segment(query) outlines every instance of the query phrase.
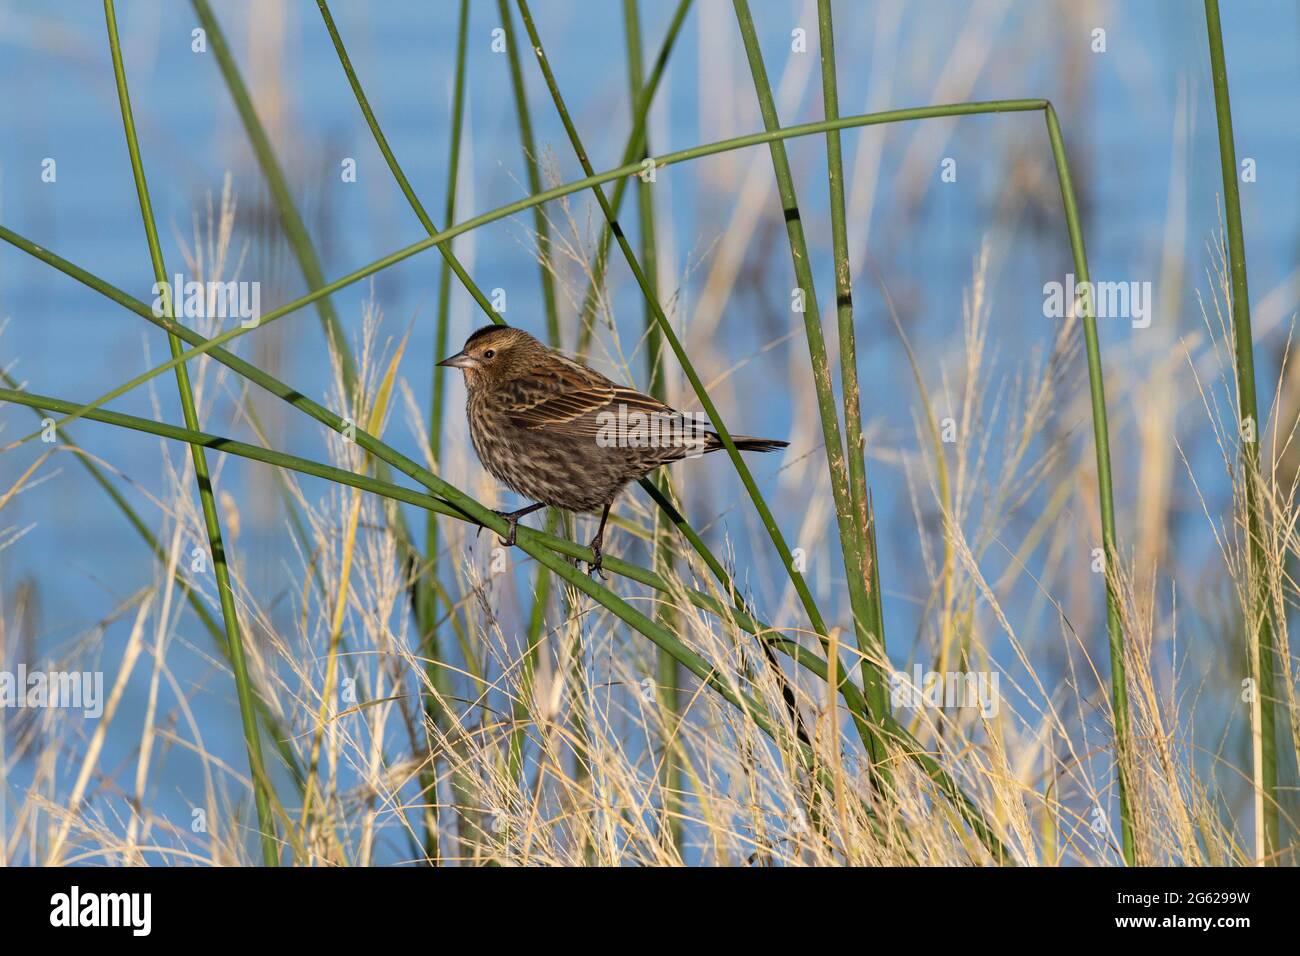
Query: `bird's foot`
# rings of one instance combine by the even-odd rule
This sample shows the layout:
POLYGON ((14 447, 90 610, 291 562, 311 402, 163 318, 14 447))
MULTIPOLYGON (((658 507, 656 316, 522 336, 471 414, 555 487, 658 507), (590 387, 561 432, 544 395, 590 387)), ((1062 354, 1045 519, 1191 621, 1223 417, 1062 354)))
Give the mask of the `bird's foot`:
POLYGON ((593 552, 594 560, 588 563, 588 568, 587 575, 593 576, 602 581, 607 580, 607 576, 603 572, 602 568, 603 558, 603 553, 599 541, 593 541, 591 547, 593 552))
MULTIPOLYGON (((515 545, 518 522, 523 517, 545 507, 541 502, 510 512, 493 511, 493 513, 507 522, 508 532, 504 538, 499 538, 503 547, 511 547, 515 545)), ((484 526, 480 525, 476 536, 483 530, 484 526)))
POLYGON ((502 545, 507 548, 515 546, 516 540, 516 536, 519 517, 518 513, 510 513, 494 512, 506 520, 508 528, 508 532, 505 538, 498 538, 502 545))
MULTIPOLYGON (((492 512, 507 521, 508 529, 508 533, 506 537, 502 538, 498 535, 498 539, 503 547, 511 547, 515 545, 517 528, 519 517, 515 514, 497 511, 492 512)), ((480 537, 486 525, 480 524, 476 532, 476 538, 480 537)))

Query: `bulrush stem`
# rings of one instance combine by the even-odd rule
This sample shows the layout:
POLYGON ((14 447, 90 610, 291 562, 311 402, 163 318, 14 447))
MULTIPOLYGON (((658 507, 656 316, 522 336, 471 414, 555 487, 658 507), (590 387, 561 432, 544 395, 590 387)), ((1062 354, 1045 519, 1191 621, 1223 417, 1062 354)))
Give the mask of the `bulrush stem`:
MULTIPOLYGON (((229 657, 236 685, 240 718, 253 785, 264 864, 278 866, 279 853, 271 807, 272 789, 265 771, 256 714, 255 696, 248 673, 242 631, 238 619, 218 515, 205 453, 201 445, 191 443, 190 448, 223 620, 229 657)), ((104 0, 106 24, 124 131, 156 283, 165 290, 170 287, 155 223, 133 117, 118 34, 113 0, 104 0)), ((182 410, 187 429, 197 432, 199 423, 187 366, 179 363, 175 371, 182 410)), ((163 292, 165 318, 174 322, 174 292, 163 292)), ((169 346, 174 357, 182 352, 179 337, 169 333, 169 346)))
MULTIPOLYGON (((659 651, 656 673, 656 687, 662 723, 660 778, 665 826, 665 842, 675 847, 682 846, 681 797, 686 785, 685 774, 675 755, 681 717, 677 661, 665 652, 659 651)), ((639 159, 648 156, 650 147, 649 131, 645 126, 645 113, 637 110, 643 91, 643 70, 638 0, 623 0, 630 105, 639 127, 633 136, 643 144, 639 159)), ((635 184, 641 261, 653 288, 659 289, 659 274, 652 184, 638 179, 635 184)), ((648 393, 663 402, 668 400, 664 371, 662 339, 651 305, 645 302, 643 309, 648 393)), ((656 514, 653 530, 653 566, 658 573, 671 577, 673 565, 672 539, 662 510, 656 514)), ((656 611, 656 619, 670 630, 676 627, 677 616, 671 603, 665 601, 656 611)), ((662 468, 653 480, 662 494, 671 498, 671 483, 668 470, 662 468)))
POLYGON ((1238 173, 1226 66, 1218 1, 1204 0, 1220 152, 1235 351, 1235 365, 1239 403, 1242 462, 1247 514, 1248 548, 1247 605, 1244 609, 1246 634, 1255 636, 1258 672, 1259 738, 1254 773, 1256 792, 1256 858, 1268 865, 1276 865, 1280 841, 1276 739, 1276 688, 1274 639, 1268 606, 1267 567, 1260 502, 1261 480, 1258 438, 1261 429, 1257 401, 1245 249, 1238 183, 1238 173))
MULTIPOLYGON (((1132 757, 1124 643, 1118 591, 1119 557, 1117 553, 1107 416, 1103 375, 1093 296, 1081 296, 1082 319, 1090 389, 1102 538, 1115 736, 1115 752, 1123 857, 1130 867, 1137 863, 1130 795, 1129 774, 1132 757)), ((1045 110, 1045 119, 1061 192, 1077 283, 1089 283, 1089 271, 1080 218, 1062 135, 1055 110, 1049 102, 1045 110)))
MULTIPOLYGON (((774 140, 768 144, 783 211, 796 282, 802 298, 802 312, 836 516, 839 537, 866 696, 873 724, 881 723, 887 711, 885 661, 878 611, 869 603, 869 573, 865 567, 865 476, 861 501, 856 503, 850 488, 849 474, 809 255, 792 174, 783 142, 774 140)), ((733 2, 765 128, 770 132, 780 129, 775 102, 748 4, 743 0, 733 2)), ((838 217, 838 231, 835 235, 837 292, 848 287, 848 255, 843 213, 842 171, 837 139, 827 141, 833 227, 838 217)), ((823 89, 828 121, 837 113, 833 52, 828 6, 822 8, 819 17, 823 42, 823 89)), ((863 740, 875 775, 887 756, 884 741, 875 725, 863 740)), ((840 328, 849 327, 848 350, 841 359, 849 364, 857 362, 852 346, 852 305, 844 306, 847 291, 841 296, 840 328)), ((854 386, 850 403, 857 415, 857 390, 854 386)), ((856 387, 856 368, 853 364, 852 382, 856 387)), ((848 680, 848 670, 844 670, 842 680, 848 680)), ((828 138, 839 132, 827 130, 828 138)))

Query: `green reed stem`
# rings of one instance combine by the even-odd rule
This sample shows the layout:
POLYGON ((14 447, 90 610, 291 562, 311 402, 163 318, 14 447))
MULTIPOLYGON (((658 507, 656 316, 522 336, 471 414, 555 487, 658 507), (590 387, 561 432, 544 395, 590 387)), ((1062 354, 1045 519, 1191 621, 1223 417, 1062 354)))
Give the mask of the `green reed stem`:
MULTIPOLYGON (((438 548, 436 522, 430 514, 426 526, 426 565, 419 568, 420 576, 415 586, 417 623, 429 680, 444 699, 450 696, 449 672, 438 664, 443 658, 436 626, 436 592, 430 581, 436 574, 438 548)), ((359 107, 377 145, 399 187, 425 231, 432 236, 438 230, 418 198, 384 135, 349 57, 326 0, 317 0, 319 11, 359 107)), ((457 54, 445 219, 451 221, 454 211, 464 110, 465 72, 468 29, 468 0, 462 0, 457 41, 457 54)), ((497 318, 490 303, 453 253, 450 242, 437 247, 442 257, 437 323, 435 331, 435 362, 446 355, 450 297, 450 271, 456 275, 487 315, 497 318)), ((446 370, 433 365, 433 391, 430 422, 430 447, 435 463, 441 460, 441 429, 446 370)), ((425 712, 437 725, 447 729, 449 720, 437 703, 438 695, 425 695, 425 712)), ((425 844, 431 858, 438 856, 436 812, 425 820, 425 844)), ((433 785, 433 777, 426 773, 422 782, 426 789, 433 785)))
MULTIPOLYGON (((429 434, 431 452, 434 462, 442 463, 442 435, 446 387, 450 371, 435 364, 448 355, 451 293, 451 275, 454 268, 457 276, 489 315, 491 307, 455 257, 451 244, 438 247, 445 252, 439 279, 438 305, 434 341, 429 434)), ((443 222, 454 222, 465 108, 469 0, 461 0, 457 38, 455 76, 452 98, 452 120, 447 162, 447 177, 443 222)), ((430 576, 435 576, 438 548, 437 522, 430 517, 426 526, 426 553, 430 568, 430 576)), ((422 632, 433 633, 435 608, 430 587, 421 588, 424 594, 420 624, 422 632)), ((409 185, 403 190, 414 209, 422 209, 409 185)), ((438 230, 425 214, 419 218, 430 235, 438 230)), ((378 142, 382 135, 376 122, 372 128, 378 142)), ((363 100, 359 83, 354 87, 359 101, 363 100)), ((398 168, 395 157, 390 165, 396 175, 398 168)), ((340 40, 336 45, 341 52, 342 45, 340 40)))
MULTIPOLYGON (((328 297, 335 289, 324 289, 324 275, 316 251, 295 204, 267 133, 254 107, 248 90, 224 35, 207 0, 190 0, 208 36, 221 73, 251 144, 257 161, 270 190, 287 240, 310 291, 309 300, 315 303, 328 341, 339 358, 345 395, 353 395, 356 385, 355 362, 341 327, 337 313, 328 297)), ((403 514, 400 510, 395 516, 395 532, 401 545, 417 567, 422 564, 403 514)), ((466 286, 472 293, 477 291, 471 282, 466 286)))
MULTIPOLYGON (((190 444, 191 453, 218 591, 229 656, 235 681, 241 722, 253 784, 264 864, 277 867, 279 858, 271 807, 271 786, 265 772, 255 709, 255 697, 248 674, 242 633, 238 619, 206 457, 201 445, 190 444)), ((124 131, 156 283, 166 289, 169 280, 158 237, 133 118, 118 35, 113 0, 104 0, 106 25, 124 131)), ((198 420, 187 366, 181 364, 176 367, 177 386, 186 427, 192 431, 198 431, 198 420)), ((170 319, 173 315, 173 296, 164 291, 165 316, 170 319)), ((173 357, 181 352, 180 342, 175 335, 168 335, 173 357)))
MULTIPOLYGON (((498 0, 498 11, 505 37, 506 52, 523 162, 530 191, 536 193, 542 189, 541 164, 535 141, 515 26, 506 0, 498 0)), ((537 205, 532 211, 543 300, 543 314, 549 346, 561 349, 562 341, 555 287, 555 267, 551 250, 550 226, 543 207, 537 205)), ((535 577, 523 677, 525 691, 531 690, 546 611, 551 601, 551 581, 548 569, 539 564, 535 577)), ((575 682, 574 698, 577 748, 584 749, 589 736, 579 691, 580 683, 575 682)), ((562 514, 555 515, 548 509, 547 517, 548 525, 571 527, 573 520, 562 514)), ((514 712, 516 720, 522 721, 527 710, 526 699, 516 701, 514 712)), ((525 737, 522 722, 513 743, 518 744, 520 758, 525 737)), ((582 659, 580 649, 574 648, 570 656, 576 670, 582 659)), ((578 760, 576 769, 578 780, 586 773, 586 762, 578 760)), ((567 601, 567 592, 561 591, 561 601, 567 601)), ((514 770, 522 769, 522 763, 516 763, 514 770)), ((576 633, 579 641, 582 635, 580 628, 576 633)))
MULTIPOLYGON (((325 0, 317 0, 319 10, 336 52, 362 113, 378 147, 404 196, 427 233, 436 234, 437 228, 416 195, 380 127, 351 62, 325 0)), ((468 26, 468 0, 462 0, 460 26, 458 30, 456 76, 453 97, 453 115, 451 145, 448 162, 449 178, 445 218, 450 221, 454 211, 456 173, 459 163, 459 147, 463 122, 465 78, 465 61, 468 26)), ((490 302, 452 253, 450 244, 438 246, 445 265, 453 271, 487 315, 494 315, 490 302)))
MULTIPOLYGON (((863 622, 866 635, 875 639, 865 645, 860 642, 862 682, 872 706, 882 713, 889 708, 880 667, 871 665, 867 658, 873 652, 884 661, 884 646, 882 598, 877 587, 869 584, 878 573, 869 539, 875 530, 868 527, 868 496, 865 466, 865 440, 863 436, 852 295, 851 269, 848 249, 844 175, 840 132, 836 130, 826 133, 830 207, 845 428, 845 443, 852 514, 861 561, 860 571, 866 595, 867 620, 863 622)), ((831 0, 818 0, 819 38, 821 58, 824 112, 827 119, 839 118, 838 90, 831 0)))
MULTIPOLYGON (((1120 808, 1122 853, 1129 866, 1136 865, 1133 816, 1128 776, 1132 753, 1123 632, 1117 587, 1119 560, 1116 539, 1108 428, 1103 373, 1095 316, 1095 304, 1091 296, 1083 296, 1081 302, 1091 401, 1105 570, 1106 594, 1118 791, 1120 808)), ((1055 110, 1049 103, 1044 111, 1049 138, 1058 177, 1078 284, 1089 283, 1089 271, 1080 218, 1060 127, 1055 110)))
MULTIPOLYGON (((532 699, 536 668, 539 659, 541 635, 545 627, 545 617, 551 597, 551 578, 549 569, 539 564, 536 570, 532 591, 532 603, 529 615, 521 669, 521 691, 512 704, 512 717, 514 721, 508 756, 508 779, 524 780, 524 747, 527 737, 528 701, 532 699)), ((559 513, 554 509, 546 509, 546 527, 549 534, 554 535, 560 526, 559 513)))
MULTIPOLYGON (((746 465, 736 449, 689 358, 673 330, 658 300, 658 290, 652 286, 640 265, 602 189, 598 186, 593 190, 608 225, 641 290, 644 302, 650 309, 655 322, 674 350, 703 407, 710 416, 778 551, 784 550, 783 559, 813 625, 826 647, 827 631, 810 592, 794 567, 793 560, 776 524, 746 465)), ((568 111, 548 61, 533 19, 525 0, 516 0, 521 16, 548 90, 577 157, 585 172, 591 177, 593 171, 584 146, 568 111)), ((801 740, 807 741, 793 692, 769 648, 763 646, 764 654, 780 687, 792 723, 801 740)), ((701 539, 692 532, 686 536, 710 565, 721 572, 721 566, 704 547, 701 539)), ((651 480, 643 478, 639 483, 658 503, 665 500, 651 480)), ((729 576, 722 572, 718 578, 727 591, 735 591, 729 576)), ((680 527, 687 523, 677 514, 673 522, 680 527)), ((862 733, 866 726, 855 720, 855 727, 862 733)))
POLYGON ((1238 183, 1238 172, 1226 66, 1218 1, 1204 0, 1216 113, 1226 224, 1227 255, 1231 282, 1231 308, 1235 346, 1235 363, 1240 413, 1249 543, 1251 598, 1254 606, 1246 609, 1246 633, 1257 632, 1261 751, 1255 774, 1256 785, 1262 792, 1262 819, 1255 822, 1263 834, 1264 862, 1276 866, 1276 855, 1281 845, 1277 788, 1275 651, 1271 619, 1267 609, 1266 558, 1260 500, 1260 457, 1257 437, 1260 429, 1255 376, 1245 249, 1238 183))
MULTIPOLYGON (((774 139, 769 146, 783 210, 796 280, 803 296, 803 316, 819 412, 856 637, 862 658, 864 688, 874 721, 881 721, 887 710, 885 694, 886 680, 883 672, 885 656, 878 629, 873 633, 871 627, 878 617, 870 606, 863 560, 865 515, 860 522, 850 487, 848 471, 809 254, 801 220, 793 178, 783 143, 774 139)), ((781 127, 748 4, 744 0, 733 2, 765 128, 773 132, 781 127)), ((841 213, 840 232, 836 248, 837 289, 841 281, 841 254, 843 258, 843 284, 847 286, 847 247, 841 213)), ((864 740, 874 769, 885 757, 884 741, 874 732, 864 740)), ((823 83, 829 120, 835 107, 833 51, 828 75, 823 67, 823 83)), ((843 175, 842 169, 830 168, 832 184, 843 175)), ((848 669, 841 669, 841 679, 848 681, 848 669)), ((843 361, 855 363, 855 356, 849 353, 843 361)), ((823 33, 829 33, 829 20, 822 25, 823 33)), ((851 310, 846 323, 852 328, 851 310)), ((841 330, 846 318, 841 314, 841 330)))
MULTIPOLYGON (((276 157, 268 135, 258 116, 223 32, 207 0, 190 0, 206 36, 278 210, 283 228, 309 289, 318 291, 325 283, 324 274, 310 237, 293 201, 287 181, 276 157)), ((325 334, 340 360, 347 394, 352 392, 356 374, 354 361, 342 331, 338 315, 331 301, 324 294, 314 299, 325 334)))
MULTIPOLYGON (((691 0, 680 0, 671 20, 649 76, 642 85, 633 105, 631 131, 619 164, 624 165, 644 160, 648 155, 646 119, 670 55, 691 4, 691 0)), ((592 269, 582 305, 578 343, 576 353, 580 361, 584 358, 593 336, 596 313, 607 270, 609 245, 612 237, 611 225, 607 220, 602 228, 592 269)), ((628 179, 624 178, 616 181, 610 205, 617 215, 620 210, 628 179)))
MULTIPOLYGON (((460 264, 450 243, 438 247, 444 254, 439 276, 438 307, 434 340, 429 431, 431 455, 436 464, 441 464, 443 424, 449 370, 436 364, 448 355, 452 271, 487 314, 494 315, 491 306, 460 264)), ((465 109, 469 17, 469 0, 461 0, 458 18, 455 75, 452 97, 452 121, 447 163, 447 179, 443 215, 443 222, 454 222, 465 109)), ((440 660, 436 604, 439 552, 438 523, 430 513, 426 518, 426 552, 428 568, 417 584, 417 621, 422 635, 427 635, 428 677, 435 687, 449 684, 443 677, 446 671, 433 662, 440 660)), ((425 840, 426 854, 436 859, 440 850, 437 828, 439 800, 433 799, 426 819, 425 840)), ((436 771, 422 777, 422 789, 428 793, 437 794, 436 771)), ((432 695, 426 695, 426 716, 436 721, 440 710, 432 695)), ((426 215, 420 217, 422 226, 431 234, 438 231, 426 215)), ((415 209, 421 208, 409 185, 403 191, 415 209)), ((378 143, 383 135, 375 122, 372 127, 378 143)), ((455 609, 448 601, 448 613, 454 621, 455 609)), ((394 158, 390 166, 395 172, 399 169, 394 158)))
MULTIPOLYGON (((506 0, 498 0, 498 9, 505 37, 506 52, 529 191, 535 195, 542 191, 540 164, 534 139, 531 119, 514 26, 506 0)), ((541 205, 533 207, 533 227, 537 237, 537 249, 543 297, 543 307, 549 344, 557 349, 561 346, 548 221, 541 205)))
MULTIPOLYGON (((222 30, 207 0, 192 0, 192 4, 208 36, 222 77, 246 132, 278 213, 283 231, 309 289, 318 295, 313 296, 326 337, 339 360, 345 395, 352 395, 356 388, 355 362, 341 327, 338 315, 326 293, 320 291, 324 283, 324 275, 317 253, 294 202, 285 176, 222 30)), ((415 546, 403 513, 399 510, 393 516, 393 530, 411 565, 418 568, 424 564, 415 546)), ((380 476, 385 476, 385 464, 377 465, 380 476)), ((477 292, 472 283, 467 283, 470 292, 477 292)), ((398 168, 399 182, 406 182, 398 168)))
MULTIPOLYGON (((676 660, 661 650, 657 662, 656 690, 663 721, 660 779, 667 843, 675 848, 682 845, 681 799, 686 783, 684 768, 672 759, 680 717, 680 694, 676 660)), ((636 186, 638 205, 639 244, 642 263, 653 288, 660 288, 652 185, 638 179, 636 186)), ((623 0, 630 108, 635 113, 642 95, 643 77, 642 43, 637 0, 623 0)), ((649 394, 661 401, 668 401, 664 370, 662 337, 650 305, 645 302, 643 312, 648 388, 649 394)), ((652 531, 653 567, 662 574, 672 575, 673 551, 662 513, 657 513, 652 531)), ((670 604, 666 602, 657 607, 656 620, 672 631, 676 626, 676 617, 670 604)), ((661 469, 654 480, 661 492, 670 496, 670 479, 666 469, 661 469)), ((643 115, 639 135, 643 145, 639 158, 649 156, 650 139, 643 115)))

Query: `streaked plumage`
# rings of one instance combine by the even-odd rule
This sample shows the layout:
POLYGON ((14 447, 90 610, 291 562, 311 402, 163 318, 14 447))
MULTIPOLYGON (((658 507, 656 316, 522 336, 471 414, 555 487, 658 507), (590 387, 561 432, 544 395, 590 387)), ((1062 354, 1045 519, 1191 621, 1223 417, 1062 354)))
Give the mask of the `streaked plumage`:
MULTIPOLYGON (((520 495, 539 504, 505 515, 511 522, 510 544, 517 519, 545 504, 577 512, 602 512, 600 529, 592 543, 599 571, 601 541, 609 507, 626 485, 662 465, 725 447, 714 432, 702 428, 695 432, 694 448, 675 440, 653 440, 642 448, 625 442, 610 443, 612 421, 637 421, 638 415, 661 422, 682 421, 681 414, 656 399, 615 382, 549 348, 524 331, 506 326, 489 326, 472 333, 461 352, 438 364, 463 369, 468 393, 467 412, 471 438, 480 461, 489 472, 520 495)), ((740 436, 733 439, 741 450, 769 451, 787 446, 787 442, 740 436)))

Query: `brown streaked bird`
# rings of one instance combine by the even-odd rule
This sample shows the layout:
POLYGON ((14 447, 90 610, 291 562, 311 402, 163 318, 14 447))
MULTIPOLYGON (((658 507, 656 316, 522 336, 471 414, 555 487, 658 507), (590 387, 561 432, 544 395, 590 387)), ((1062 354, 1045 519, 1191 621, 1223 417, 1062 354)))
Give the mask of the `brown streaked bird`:
MULTIPOLYGON (((513 546, 519 519, 545 506, 601 514, 599 529, 590 545, 595 557, 590 570, 600 573, 603 535, 612 504, 626 485, 665 464, 725 448, 717 434, 702 426, 703 416, 683 415, 657 399, 621 385, 547 347, 522 329, 492 324, 470 334, 462 351, 437 364, 463 370, 468 394, 467 411, 470 435, 481 463, 495 477, 534 504, 501 515, 510 525, 505 546, 513 546)), ((732 437, 738 449, 765 452, 787 447, 788 442, 743 436, 732 437)))

